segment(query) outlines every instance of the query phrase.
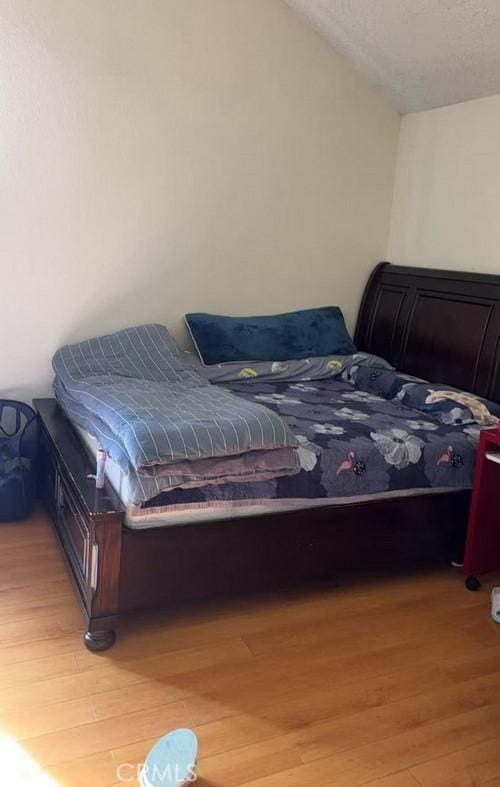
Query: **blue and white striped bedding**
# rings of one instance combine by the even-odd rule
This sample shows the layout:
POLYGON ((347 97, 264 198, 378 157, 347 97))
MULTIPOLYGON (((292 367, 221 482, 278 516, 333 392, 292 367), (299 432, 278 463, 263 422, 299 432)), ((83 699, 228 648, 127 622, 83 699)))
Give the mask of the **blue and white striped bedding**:
POLYGON ((294 434, 281 416, 258 402, 246 401, 226 390, 212 385, 198 374, 194 365, 179 349, 165 327, 151 323, 61 348, 53 358, 56 397, 71 419, 98 439, 105 450, 134 480, 131 489, 134 503, 140 504, 163 491, 181 486, 199 486, 209 481, 264 479, 297 472, 299 468, 294 434), (213 460, 217 458, 223 462, 222 471, 213 460))

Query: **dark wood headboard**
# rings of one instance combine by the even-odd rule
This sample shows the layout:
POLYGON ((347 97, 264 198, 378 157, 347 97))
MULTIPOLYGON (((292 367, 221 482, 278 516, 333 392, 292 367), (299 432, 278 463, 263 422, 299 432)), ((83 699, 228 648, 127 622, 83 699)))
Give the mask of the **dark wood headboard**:
POLYGON ((483 274, 400 266, 382 262, 374 270, 367 284, 359 312, 354 342, 359 349, 384 357, 400 370, 423 378, 435 383, 446 383, 500 402, 500 276, 483 274))

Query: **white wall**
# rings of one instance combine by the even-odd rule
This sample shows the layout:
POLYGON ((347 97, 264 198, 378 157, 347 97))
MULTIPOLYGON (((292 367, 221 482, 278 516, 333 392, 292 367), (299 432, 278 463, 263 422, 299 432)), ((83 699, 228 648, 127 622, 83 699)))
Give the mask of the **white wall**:
POLYGON ((51 391, 50 358, 60 344, 144 321, 160 320, 182 336, 180 317, 187 310, 209 310, 230 313, 261 313, 332 303, 342 304, 351 326, 368 271, 386 252, 399 115, 280 0, 0 0, 0 394, 28 398, 51 391))
POLYGON ((403 264, 488 272, 500 274, 500 95, 419 113, 406 115, 402 120, 388 259, 403 264))

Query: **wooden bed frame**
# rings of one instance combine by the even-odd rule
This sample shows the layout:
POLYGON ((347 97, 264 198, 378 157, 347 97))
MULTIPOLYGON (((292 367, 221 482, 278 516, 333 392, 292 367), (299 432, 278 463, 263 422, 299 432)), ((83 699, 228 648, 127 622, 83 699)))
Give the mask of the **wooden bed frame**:
MULTIPOLYGON (((35 401, 40 416, 43 496, 51 514, 87 624, 85 643, 90 650, 103 650, 113 645, 118 617, 124 613, 174 605, 181 601, 326 579, 351 567, 397 568, 445 560, 453 543, 463 544, 470 493, 456 490, 439 494, 416 493, 401 497, 229 520, 133 531, 123 524, 123 507, 109 484, 97 491, 92 477, 95 467, 78 435, 53 398, 35 401)), ((360 308, 355 336, 357 348, 385 357, 399 369, 435 382, 443 382, 500 402, 500 276, 414 268, 380 263, 369 278, 360 308)))

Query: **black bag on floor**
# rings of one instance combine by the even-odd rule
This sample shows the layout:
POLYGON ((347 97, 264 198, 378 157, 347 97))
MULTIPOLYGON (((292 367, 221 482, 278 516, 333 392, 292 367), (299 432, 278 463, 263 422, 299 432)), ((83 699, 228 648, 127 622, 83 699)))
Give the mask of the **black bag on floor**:
POLYGON ((21 402, 10 400, 0 400, 0 521, 11 521, 25 518, 30 514, 37 491, 36 464, 38 442, 37 435, 37 416, 32 408, 21 402))

